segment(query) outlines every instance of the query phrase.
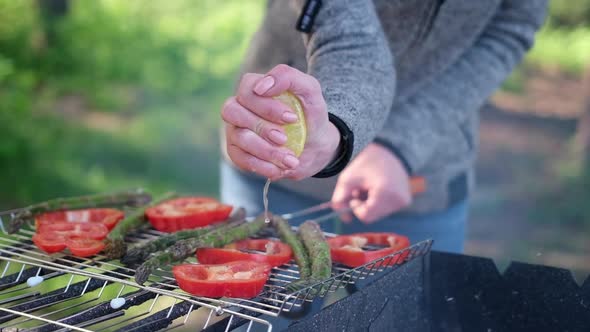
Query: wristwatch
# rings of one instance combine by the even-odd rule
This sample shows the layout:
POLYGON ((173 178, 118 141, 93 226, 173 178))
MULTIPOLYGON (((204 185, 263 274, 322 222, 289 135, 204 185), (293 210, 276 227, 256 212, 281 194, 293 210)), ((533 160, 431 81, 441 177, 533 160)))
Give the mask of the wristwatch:
POLYGON ((340 134, 340 142, 334 159, 321 171, 313 176, 315 178, 324 178, 331 177, 341 172, 348 164, 352 156, 354 145, 354 134, 346 124, 345 122, 335 115, 328 112, 329 120, 338 130, 340 134))

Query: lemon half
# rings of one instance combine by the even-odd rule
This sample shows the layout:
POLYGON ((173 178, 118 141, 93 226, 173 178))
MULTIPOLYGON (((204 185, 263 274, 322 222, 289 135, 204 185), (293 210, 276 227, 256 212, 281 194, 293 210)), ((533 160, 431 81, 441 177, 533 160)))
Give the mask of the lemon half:
POLYGON ((288 106, 298 117, 298 121, 294 123, 288 124, 283 126, 288 141, 285 143, 285 147, 293 151, 296 156, 299 157, 303 151, 306 142, 307 132, 306 120, 300 100, 296 96, 289 92, 285 92, 273 98, 288 106))

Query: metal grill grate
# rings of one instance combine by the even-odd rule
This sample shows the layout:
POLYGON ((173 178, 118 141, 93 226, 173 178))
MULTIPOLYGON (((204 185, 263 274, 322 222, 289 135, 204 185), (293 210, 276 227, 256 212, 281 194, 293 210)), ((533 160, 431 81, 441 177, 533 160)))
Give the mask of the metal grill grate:
MULTIPOLYGON (((353 269, 335 264, 332 270, 333 277, 293 293, 286 292, 285 286, 298 278, 298 268, 293 262, 273 269, 270 277, 261 294, 254 299, 216 299, 192 296, 179 289, 168 266, 155 272, 144 286, 138 285, 133 278, 135 271, 115 261, 109 261, 106 257, 99 255, 89 259, 78 258, 61 253, 49 255, 37 249, 31 241, 34 230, 33 225, 26 225, 18 233, 10 235, 6 234, 3 222, 7 221, 16 210, 0 213, 0 280, 0 325, 3 331, 19 330, 42 331, 68 330, 87 331, 111 331, 168 330, 188 324, 193 328, 206 329, 224 324, 226 332, 245 323, 248 331, 264 329, 270 331, 273 327, 263 315, 278 316, 283 312, 289 312, 350 284, 369 278, 387 270, 396 269, 408 261, 424 255, 430 251, 432 240, 425 240, 406 249, 353 269)), ((153 239, 163 234, 150 229, 131 234, 127 240, 134 243, 153 239)), ((335 235, 326 233, 327 237, 335 235)))

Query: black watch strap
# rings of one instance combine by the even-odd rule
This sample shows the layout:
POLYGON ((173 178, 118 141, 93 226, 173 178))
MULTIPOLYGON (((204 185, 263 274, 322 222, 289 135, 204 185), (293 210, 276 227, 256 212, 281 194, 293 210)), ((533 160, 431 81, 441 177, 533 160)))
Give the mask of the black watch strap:
POLYGON ((315 178, 324 178, 331 177, 341 172, 348 164, 352 156, 354 145, 354 134, 346 124, 345 122, 335 115, 329 112, 329 120, 338 130, 340 134, 340 142, 334 160, 327 165, 323 170, 313 176, 315 178))

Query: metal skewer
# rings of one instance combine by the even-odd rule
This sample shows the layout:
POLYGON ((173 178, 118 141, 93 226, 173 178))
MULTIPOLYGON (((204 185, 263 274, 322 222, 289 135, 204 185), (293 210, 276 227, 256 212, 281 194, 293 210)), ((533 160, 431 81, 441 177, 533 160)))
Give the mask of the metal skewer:
MULTIPOLYGON (((291 213, 282 214, 281 217, 288 220, 298 218, 328 209, 332 209, 334 211, 313 220, 319 223, 320 222, 331 219, 339 215, 350 212, 362 203, 358 202, 354 207, 352 204, 347 207, 337 209, 333 209, 333 203, 331 201, 328 201, 291 213)), ((420 177, 411 177, 409 183, 411 194, 415 196, 426 191, 426 183, 424 178, 420 177)), ((357 198, 358 200, 363 201, 367 199, 366 193, 360 193, 357 198)))

